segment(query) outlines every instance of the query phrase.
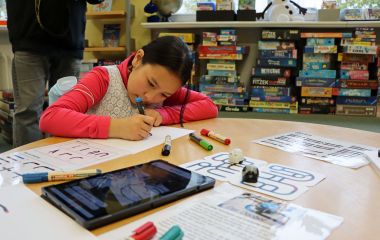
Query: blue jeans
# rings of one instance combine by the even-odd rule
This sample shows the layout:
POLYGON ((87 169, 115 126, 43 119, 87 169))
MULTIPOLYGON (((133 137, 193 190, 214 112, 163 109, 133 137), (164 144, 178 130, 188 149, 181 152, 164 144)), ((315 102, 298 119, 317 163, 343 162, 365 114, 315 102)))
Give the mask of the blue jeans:
POLYGON ((17 147, 43 138, 43 135, 39 129, 39 120, 43 109, 47 82, 50 89, 59 78, 66 76, 74 76, 79 77, 80 67, 80 59, 66 56, 50 55, 41 55, 31 52, 15 51, 12 63, 12 77, 15 101, 15 111, 13 121, 13 146, 17 147))

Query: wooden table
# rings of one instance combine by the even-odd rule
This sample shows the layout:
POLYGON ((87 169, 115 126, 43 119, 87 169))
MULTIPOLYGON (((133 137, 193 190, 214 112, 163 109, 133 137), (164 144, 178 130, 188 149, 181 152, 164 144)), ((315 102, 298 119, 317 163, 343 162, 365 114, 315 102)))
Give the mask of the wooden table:
MULTIPOLYGON (((371 166, 365 166, 359 169, 355 170, 275 149, 253 143, 252 140, 293 131, 301 131, 316 135, 380 148, 380 134, 358 130, 324 125, 294 122, 254 119, 213 119, 184 124, 186 128, 196 130, 198 134, 201 128, 206 128, 230 137, 232 141, 231 146, 226 146, 210 139, 215 148, 212 152, 208 152, 193 142, 186 136, 173 141, 171 154, 167 157, 161 156, 161 145, 140 153, 109 161, 92 167, 101 168, 104 172, 125 167, 160 158, 176 164, 181 164, 193 160, 197 160, 214 153, 230 150, 237 147, 242 149, 245 156, 264 160, 270 163, 277 163, 313 171, 326 175, 326 179, 321 182, 292 202, 305 207, 311 208, 344 217, 344 223, 330 235, 329 239, 380 239, 380 178, 371 166)), ((152 213, 158 210, 156 209, 106 226, 92 231, 97 235, 118 227, 152 213)), ((17 148, 13 150, 24 150, 68 140, 63 138, 49 138, 17 148)), ((51 183, 29 185, 34 192, 40 195, 40 188, 51 183)), ((157 209, 166 208, 167 205, 157 209)))

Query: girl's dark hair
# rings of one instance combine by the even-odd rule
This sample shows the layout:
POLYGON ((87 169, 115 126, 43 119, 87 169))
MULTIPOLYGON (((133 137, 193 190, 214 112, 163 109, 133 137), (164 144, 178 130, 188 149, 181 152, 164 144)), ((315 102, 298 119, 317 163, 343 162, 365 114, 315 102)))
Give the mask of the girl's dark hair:
MULTIPOLYGON (((181 80, 182 85, 185 85, 190 78, 193 65, 193 60, 191 52, 186 43, 183 42, 179 37, 171 36, 165 36, 163 37, 159 37, 143 47, 144 55, 142 59, 142 64, 156 64, 164 67, 168 69, 177 75, 181 80)), ((188 83, 186 94, 180 110, 180 117, 179 121, 181 126, 183 127, 183 116, 188 98, 190 93, 188 83)))
POLYGON ((150 43, 141 48, 144 50, 144 55, 142 59, 142 64, 155 64, 160 65, 168 69, 179 76, 183 86, 190 79, 193 62, 192 56, 187 44, 183 42, 180 38, 173 36, 163 36, 165 37, 160 37, 154 40, 150 43))

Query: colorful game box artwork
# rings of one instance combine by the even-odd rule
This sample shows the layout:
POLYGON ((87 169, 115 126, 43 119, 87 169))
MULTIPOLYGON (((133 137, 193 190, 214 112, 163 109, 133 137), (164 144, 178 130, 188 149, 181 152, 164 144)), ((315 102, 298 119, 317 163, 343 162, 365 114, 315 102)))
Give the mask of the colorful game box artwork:
POLYGON ((239 0, 239 4, 238 6, 239 10, 255 10, 255 0, 239 0))
POLYGON ((120 24, 106 24, 104 25, 103 34, 103 46, 106 47, 118 47, 120 42, 120 24))
POLYGON ((105 12, 110 11, 112 10, 112 6, 113 0, 104 0, 102 3, 94 5, 93 7, 93 11, 98 12, 105 12))

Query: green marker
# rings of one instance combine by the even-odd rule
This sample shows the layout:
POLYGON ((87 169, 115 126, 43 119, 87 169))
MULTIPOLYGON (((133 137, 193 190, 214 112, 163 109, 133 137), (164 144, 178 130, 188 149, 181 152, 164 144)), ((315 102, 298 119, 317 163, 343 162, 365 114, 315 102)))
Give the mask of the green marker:
POLYGON ((190 133, 189 135, 190 139, 194 141, 204 148, 205 149, 209 151, 211 151, 213 148, 213 146, 209 143, 201 138, 197 136, 193 133, 190 133))
POLYGON ((184 236, 184 232, 182 230, 178 225, 175 225, 171 227, 163 236, 158 239, 161 240, 182 240, 183 236, 184 236))

